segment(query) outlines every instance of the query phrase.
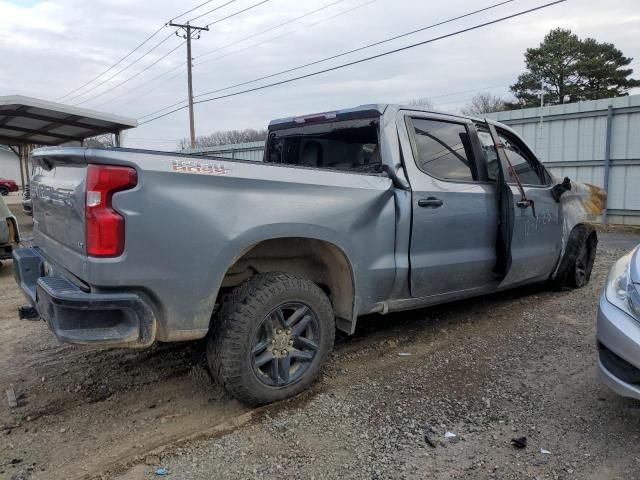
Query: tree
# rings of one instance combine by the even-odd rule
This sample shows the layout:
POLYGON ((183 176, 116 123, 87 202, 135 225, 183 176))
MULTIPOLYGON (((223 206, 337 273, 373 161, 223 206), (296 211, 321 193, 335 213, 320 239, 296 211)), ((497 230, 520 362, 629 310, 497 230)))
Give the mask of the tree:
POLYGON ((544 104, 555 104, 628 95, 628 91, 632 88, 640 86, 640 80, 628 78, 634 71, 626 67, 634 60, 625 56, 611 43, 600 43, 591 38, 581 40, 569 30, 559 28, 550 31, 537 48, 528 48, 525 53, 526 72, 520 75, 515 83, 509 87, 521 107, 539 106, 541 87, 544 83, 544 104))
POLYGON ((488 113, 502 111, 509 109, 509 104, 505 99, 497 95, 494 95, 490 93, 478 93, 472 97, 470 102, 460 110, 464 115, 473 116, 477 116, 488 113))
MULTIPOLYGON (((242 130, 216 131, 209 135, 200 136, 196 137, 196 147, 207 147, 257 141, 262 141, 266 139, 267 133, 267 129, 254 130, 256 129, 246 129, 242 130)), ((180 141, 178 146, 181 151, 190 147, 190 143, 189 139, 185 138, 180 141)))

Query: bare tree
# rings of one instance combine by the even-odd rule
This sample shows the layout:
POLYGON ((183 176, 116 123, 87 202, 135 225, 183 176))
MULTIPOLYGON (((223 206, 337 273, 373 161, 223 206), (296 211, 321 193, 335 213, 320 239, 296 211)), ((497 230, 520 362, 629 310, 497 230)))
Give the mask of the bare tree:
POLYGON ((421 107, 430 110, 434 109, 434 104, 432 100, 428 97, 420 97, 418 98, 412 99, 407 102, 407 105, 412 106, 421 107))
POLYGON ((495 112, 507 110, 509 109, 508 102, 500 96, 484 92, 486 93, 479 93, 473 96, 468 104, 460 109, 464 115, 475 116, 495 112))
MULTIPOLYGON (((246 129, 242 130, 216 131, 209 135, 199 136, 196 139, 196 147, 207 147, 257 141, 262 141, 266 139, 267 133, 267 129, 262 129, 258 130, 254 129, 246 129)), ((178 147, 182 150, 186 149, 190 147, 190 141, 186 137, 180 140, 178 147)))

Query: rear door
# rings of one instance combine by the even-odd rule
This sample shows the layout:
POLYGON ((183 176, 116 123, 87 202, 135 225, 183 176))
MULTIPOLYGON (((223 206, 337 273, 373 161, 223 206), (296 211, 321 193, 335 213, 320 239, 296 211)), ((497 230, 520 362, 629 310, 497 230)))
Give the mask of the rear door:
POLYGON ((473 124, 453 117, 437 116, 415 112, 402 112, 398 120, 406 125, 406 131, 400 130, 402 152, 412 190, 412 227, 410 247, 410 284, 412 297, 424 297, 474 289, 494 282, 495 278, 493 271, 496 260, 496 246, 497 203, 494 185, 486 180, 486 172, 477 161, 481 153, 473 124))
MULTIPOLYGON (((513 285, 535 279, 542 279, 550 275, 558 260, 562 245, 562 225, 560 215, 560 204, 553 199, 551 192, 553 187, 550 176, 531 151, 521 139, 507 130, 496 127, 495 129, 508 161, 503 167, 507 184, 511 190, 514 204, 514 212, 511 247, 511 267, 501 282, 500 287, 513 285), (518 184, 518 178, 528 203, 522 201, 522 193, 518 184)), ((477 133, 487 160, 489 178, 495 181, 498 177, 498 157, 492 136, 488 129, 479 124, 477 133)))

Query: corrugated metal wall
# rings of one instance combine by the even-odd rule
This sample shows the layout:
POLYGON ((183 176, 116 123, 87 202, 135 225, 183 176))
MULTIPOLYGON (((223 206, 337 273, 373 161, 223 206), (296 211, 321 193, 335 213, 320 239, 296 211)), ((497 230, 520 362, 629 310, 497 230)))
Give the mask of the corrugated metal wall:
POLYGON ((507 124, 520 134, 535 151, 537 155, 554 174, 604 187, 608 106, 612 106, 610 162, 608 193, 608 222, 613 223, 640 224, 640 95, 631 96, 538 108, 525 109, 494 113, 486 116, 507 124))
POLYGON ((181 151, 181 153, 194 154, 198 154, 253 161, 262 161, 264 150, 264 141, 258 142, 249 142, 236 144, 224 145, 212 147, 199 147, 192 149, 186 149, 181 151))

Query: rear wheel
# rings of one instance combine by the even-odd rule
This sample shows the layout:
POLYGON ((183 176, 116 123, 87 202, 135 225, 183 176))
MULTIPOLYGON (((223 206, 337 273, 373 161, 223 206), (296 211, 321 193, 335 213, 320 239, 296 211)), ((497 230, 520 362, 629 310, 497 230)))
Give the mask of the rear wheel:
POLYGON ((308 387, 317 376, 333 346, 335 334, 335 325, 332 307, 328 298, 318 286, 309 280, 283 273, 267 273, 255 275, 236 288, 223 302, 222 306, 214 321, 207 348, 208 361, 213 376, 230 393, 244 403, 254 405, 269 403, 295 395, 308 387))

